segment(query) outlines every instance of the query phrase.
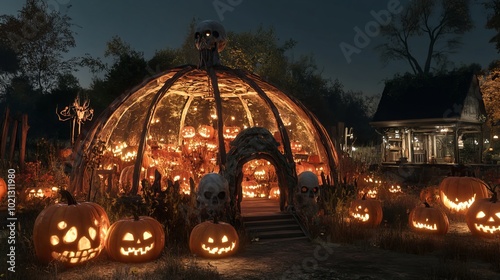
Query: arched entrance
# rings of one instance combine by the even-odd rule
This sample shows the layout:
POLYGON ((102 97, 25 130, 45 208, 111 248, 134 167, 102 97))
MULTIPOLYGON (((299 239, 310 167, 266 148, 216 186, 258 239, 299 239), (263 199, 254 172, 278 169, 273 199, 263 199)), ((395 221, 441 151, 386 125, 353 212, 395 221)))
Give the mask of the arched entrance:
POLYGON ((295 162, 289 160, 279 150, 279 144, 267 129, 260 127, 252 127, 242 131, 230 144, 230 148, 226 158, 226 167, 221 174, 228 180, 231 199, 231 206, 235 206, 237 211, 241 212, 241 202, 243 197, 241 185, 244 178, 243 169, 244 164, 255 159, 261 159, 269 161, 275 168, 276 173, 280 190, 280 210, 283 211, 288 208, 293 207, 293 191, 297 182, 297 177, 295 169, 295 162))

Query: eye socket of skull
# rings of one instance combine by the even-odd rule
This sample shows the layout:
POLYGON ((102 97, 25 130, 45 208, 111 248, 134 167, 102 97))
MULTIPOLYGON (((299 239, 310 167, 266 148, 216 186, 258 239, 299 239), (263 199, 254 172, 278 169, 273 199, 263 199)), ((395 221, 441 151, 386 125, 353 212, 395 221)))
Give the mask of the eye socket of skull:
POLYGON ((201 35, 199 32, 196 32, 195 35, 195 39, 199 39, 201 35))
POLYGON ((220 37, 219 36, 219 33, 217 31, 213 31, 212 35, 216 38, 220 37))
POLYGON ((211 199, 212 197, 212 192, 208 191, 207 190, 204 194, 204 197, 207 199, 211 199))
POLYGON ((226 194, 224 193, 226 192, 219 192, 218 197, 218 198, 222 200, 225 199, 226 194))
POLYGON ((307 186, 302 186, 301 191, 301 193, 307 193, 309 189, 308 188, 307 186))

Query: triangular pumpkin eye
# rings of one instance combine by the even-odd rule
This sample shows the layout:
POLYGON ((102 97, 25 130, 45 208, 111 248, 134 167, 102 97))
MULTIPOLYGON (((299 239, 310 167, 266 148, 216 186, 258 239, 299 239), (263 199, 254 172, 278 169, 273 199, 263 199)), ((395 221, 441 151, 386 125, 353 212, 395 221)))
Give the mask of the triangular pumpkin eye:
POLYGON ((214 241, 210 236, 208 239, 208 243, 214 243, 214 241))
POLYGON ((228 239, 226 235, 225 234, 222 238, 222 243, 224 243, 228 242, 228 239))
POLYGON ((484 218, 486 216, 484 212, 483 211, 479 211, 476 216, 476 218, 484 218))
POLYGON ((500 218, 500 213, 496 213, 495 216, 498 216, 496 217, 500 218))
POLYGON ((152 237, 152 234, 150 232, 146 231, 145 233, 144 231, 143 238, 145 240, 146 240, 152 237))
POLYGON ((134 236, 130 233, 126 233, 123 238, 122 240, 125 241, 134 241, 134 236))

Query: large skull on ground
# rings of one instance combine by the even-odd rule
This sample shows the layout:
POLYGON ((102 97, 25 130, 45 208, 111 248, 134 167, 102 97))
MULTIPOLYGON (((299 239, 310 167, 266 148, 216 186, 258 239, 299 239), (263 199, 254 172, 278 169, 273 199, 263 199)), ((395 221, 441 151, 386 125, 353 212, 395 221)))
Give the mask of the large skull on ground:
POLYGON ((195 45, 198 50, 212 50, 216 49, 220 53, 224 49, 226 45, 227 39, 226 33, 224 28, 219 22, 211 20, 201 21, 196 27, 195 30, 195 45))
POLYGON ((298 175, 297 193, 300 198, 300 202, 303 204, 316 204, 320 193, 319 186, 319 182, 318 178, 316 174, 310 171, 304 171, 298 175))
POLYGON ((197 200, 198 204, 201 209, 206 209, 208 213, 212 215, 216 214, 220 214, 224 209, 226 205, 230 200, 229 193, 229 189, 227 181, 220 175, 216 173, 208 173, 202 177, 198 185, 197 192, 197 200))

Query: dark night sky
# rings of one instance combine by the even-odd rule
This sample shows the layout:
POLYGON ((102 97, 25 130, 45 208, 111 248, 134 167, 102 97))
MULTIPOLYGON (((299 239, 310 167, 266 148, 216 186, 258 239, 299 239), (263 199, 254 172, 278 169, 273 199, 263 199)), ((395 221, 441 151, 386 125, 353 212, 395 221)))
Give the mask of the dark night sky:
MULTIPOLYGON (((179 47, 186 34, 189 22, 194 18, 199 20, 210 19, 220 20, 227 30, 236 32, 254 30, 260 25, 274 28, 278 37, 283 41, 292 38, 299 42, 291 54, 297 58, 303 54, 312 54, 325 78, 339 79, 347 90, 363 91, 366 95, 381 93, 384 79, 392 77, 395 73, 410 71, 409 66, 403 62, 392 62, 385 68, 377 53, 373 48, 383 42, 382 36, 372 35, 365 47, 360 48, 360 53, 351 55, 351 63, 347 61, 339 46, 343 42, 354 46, 355 28, 364 29, 374 18, 371 12, 377 12, 388 9, 388 3, 404 7, 409 0, 386 0, 382 1, 362 0, 345 1, 299 0, 276 0, 272 1, 254 0, 196 0, 182 1, 136 0, 107 1, 89 0, 84 1, 66 0, 47 0, 51 8, 68 14, 75 25, 77 47, 69 55, 76 56, 88 53, 95 57, 103 57, 106 42, 115 35, 119 36, 136 50, 144 52, 146 60, 151 58, 155 51, 166 47, 175 48, 179 47), (215 6, 216 3, 231 4, 230 9, 220 14, 215 6), (72 5, 69 10, 66 5, 72 5)), ((472 15, 476 28, 463 37, 464 45, 450 59, 456 66, 472 63, 478 63, 485 67, 499 56, 493 44, 487 42, 494 32, 485 29, 486 13, 483 6, 472 0, 472 15)), ((1 0, 0 5, 1 14, 16 14, 25 1, 17 0, 1 0)), ((85 88, 91 81, 88 71, 81 71, 77 75, 85 88)), ((423 42, 416 41, 416 45, 423 42)))

